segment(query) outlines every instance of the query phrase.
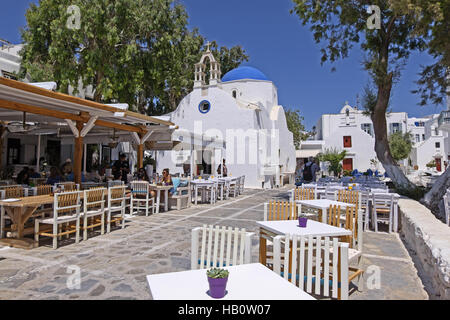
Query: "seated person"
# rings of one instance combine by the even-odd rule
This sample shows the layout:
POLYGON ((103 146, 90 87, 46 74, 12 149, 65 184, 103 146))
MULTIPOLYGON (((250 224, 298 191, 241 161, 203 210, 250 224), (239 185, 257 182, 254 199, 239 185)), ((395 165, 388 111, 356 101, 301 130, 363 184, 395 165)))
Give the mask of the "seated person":
MULTIPOLYGON (((169 173, 169 169, 165 168, 167 169, 164 169, 162 175, 163 175, 162 182, 161 180, 162 185, 167 186, 173 185, 173 182, 171 177, 169 173)), ((150 193, 152 197, 156 197, 156 191, 152 190, 151 189, 150 193)))
POLYGON ((64 181, 64 179, 60 173, 57 167, 51 167, 49 176, 46 183, 50 185, 55 185, 53 184, 59 183, 64 181))
POLYGON ((144 168, 140 168, 135 174, 134 176, 136 180, 141 181, 149 181, 149 178, 145 169, 144 168))
POLYGON ((37 172, 35 172, 34 168, 30 168, 29 170, 29 174, 30 178, 41 178, 41 175, 37 172))
POLYGON ((29 173, 29 169, 28 167, 24 167, 19 173, 17 177, 17 184, 24 184, 28 185, 29 183, 29 177, 30 179, 29 173))

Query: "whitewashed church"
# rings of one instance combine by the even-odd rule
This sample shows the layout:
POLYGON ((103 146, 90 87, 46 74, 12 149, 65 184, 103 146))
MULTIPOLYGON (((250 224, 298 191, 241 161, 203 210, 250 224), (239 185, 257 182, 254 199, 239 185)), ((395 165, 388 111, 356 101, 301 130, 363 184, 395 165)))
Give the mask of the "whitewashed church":
POLYGON ((279 184, 280 174, 294 174, 296 163, 296 157, 292 134, 288 129, 284 109, 278 103, 277 87, 262 72, 252 67, 244 66, 230 71, 222 77, 220 65, 208 48, 195 68, 195 81, 193 91, 182 100, 176 110, 164 116, 181 128, 198 136, 209 136, 224 142, 220 149, 203 147, 194 151, 158 151, 156 155, 158 172, 165 168, 171 169, 171 173, 186 173, 186 168, 190 166, 195 175, 203 173, 216 175, 219 164, 226 158, 228 173, 233 176, 246 175, 245 186, 253 188, 270 188, 279 184), (209 81, 205 78, 209 69, 209 81))

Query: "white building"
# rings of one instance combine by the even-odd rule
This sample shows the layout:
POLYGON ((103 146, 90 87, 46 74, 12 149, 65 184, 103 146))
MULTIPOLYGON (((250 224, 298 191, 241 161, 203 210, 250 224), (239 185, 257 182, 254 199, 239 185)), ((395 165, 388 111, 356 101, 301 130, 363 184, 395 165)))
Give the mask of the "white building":
MULTIPOLYGON (((249 187, 258 188, 272 187, 274 183, 278 185, 280 173, 295 171, 296 159, 292 133, 288 130, 284 110, 278 103, 277 87, 260 71, 251 67, 240 67, 229 72, 221 79, 220 66, 208 49, 196 66, 194 90, 182 100, 176 110, 167 115, 172 123, 176 123, 179 127, 195 134, 205 134, 226 141, 223 151, 203 149, 193 153, 194 160, 176 156, 175 151, 157 152, 157 170, 161 171, 165 167, 170 168, 174 173, 183 172, 183 164, 194 163, 194 173, 198 174, 202 172, 215 174, 222 157, 226 159, 228 170, 233 176, 246 175, 245 185, 249 187), (210 77, 208 84, 205 79, 207 62, 210 66, 210 77)), ((190 155, 188 150, 185 154, 190 155)))
POLYGON ((19 54, 20 50, 22 50, 23 46, 22 44, 14 45, 4 42, 0 39, 0 76, 11 79, 18 80, 16 75, 20 70, 21 62, 21 58, 19 54))
MULTIPOLYGON (((316 126, 316 134, 315 139, 324 141, 323 150, 327 148, 335 148, 339 150, 347 150, 347 157, 343 162, 343 170, 347 170, 351 171, 356 169, 361 172, 365 172, 369 168, 378 170, 383 173, 382 165, 374 166, 372 160, 377 160, 376 154, 374 150, 375 138, 373 124, 369 116, 365 115, 363 111, 346 104, 338 114, 326 114, 322 115, 316 126)), ((426 165, 432 161, 436 162, 437 170, 443 170, 443 161, 448 158, 450 151, 448 133, 438 130, 437 120, 439 115, 434 115, 422 118, 408 118, 407 112, 391 112, 386 115, 388 135, 399 131, 403 133, 411 132, 414 144, 413 149, 410 155, 409 159, 401 162, 402 165, 410 165, 416 169, 422 170, 426 169, 426 165)))

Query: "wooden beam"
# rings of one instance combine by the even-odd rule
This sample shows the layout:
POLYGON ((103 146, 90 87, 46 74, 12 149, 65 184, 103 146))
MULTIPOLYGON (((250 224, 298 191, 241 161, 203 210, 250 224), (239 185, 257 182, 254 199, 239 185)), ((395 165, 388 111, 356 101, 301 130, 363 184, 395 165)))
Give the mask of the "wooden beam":
POLYGON ((2 164, 3 158, 3 148, 4 134, 6 131, 6 127, 2 126, 0 126, 0 168, 3 168, 2 164))
MULTIPOLYGON (((84 137, 80 136, 76 138, 75 137, 74 156, 74 162, 73 160, 74 166, 73 165, 74 172, 74 182, 81 185, 82 180, 81 177, 82 166, 83 150, 83 138, 84 137)), ((83 129, 84 124, 80 121, 77 121, 76 125, 79 132, 83 129)))
MULTIPOLYGON (((0 99, 0 108, 5 109, 12 110, 51 117, 66 120, 66 119, 76 121, 88 122, 90 119, 89 115, 80 115, 54 110, 47 109, 30 105, 0 99)), ((104 127, 113 128, 125 131, 131 132, 144 133, 148 131, 139 127, 117 123, 115 123, 103 120, 96 120, 95 125, 104 127)))
POLYGON ((110 122, 109 122, 102 120, 97 120, 95 123, 96 125, 105 127, 112 128, 124 131, 133 132, 139 133, 146 132, 146 131, 142 129, 135 126, 128 125, 110 122))
MULTIPOLYGON (((137 157, 137 159, 138 169, 143 168, 143 162, 144 150, 144 146, 142 143, 138 144, 137 157)), ((141 142, 143 135, 141 132, 139 135, 139 139, 141 142)))
POLYGON ((167 126, 174 125, 172 122, 166 121, 149 116, 129 111, 125 111, 117 108, 100 103, 53 91, 34 86, 26 83, 2 77, 0 77, 0 85, 8 86, 9 87, 38 95, 58 100, 72 103, 97 109, 97 110, 108 111, 113 113, 118 112, 120 113, 125 112, 125 117, 131 117, 142 120, 152 123, 162 124, 167 126))
POLYGON ((67 119, 75 121, 89 121, 78 115, 70 113, 59 111, 42 108, 30 105, 0 99, 0 108, 30 113, 35 114, 52 117, 60 119, 67 119))

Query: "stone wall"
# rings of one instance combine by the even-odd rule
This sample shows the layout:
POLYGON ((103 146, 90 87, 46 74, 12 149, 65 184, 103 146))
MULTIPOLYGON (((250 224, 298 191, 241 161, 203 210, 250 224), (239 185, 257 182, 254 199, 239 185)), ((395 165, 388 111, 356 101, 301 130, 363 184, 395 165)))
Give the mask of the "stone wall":
POLYGON ((418 273, 431 299, 441 299, 450 300, 450 228, 435 217, 427 208, 416 201, 409 199, 400 199, 399 204, 399 210, 401 227, 400 232, 401 237, 410 253, 418 271, 418 273))

